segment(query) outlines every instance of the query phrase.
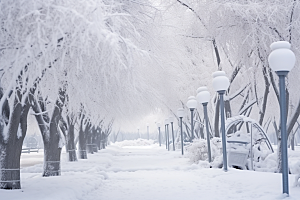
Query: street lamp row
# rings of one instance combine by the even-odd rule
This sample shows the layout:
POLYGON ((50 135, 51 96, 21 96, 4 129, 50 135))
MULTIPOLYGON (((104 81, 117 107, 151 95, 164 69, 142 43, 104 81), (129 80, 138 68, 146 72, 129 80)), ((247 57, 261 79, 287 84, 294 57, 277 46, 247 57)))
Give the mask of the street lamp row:
MULTIPOLYGON (((210 134, 209 131, 207 111, 207 106, 210 99, 210 95, 206 87, 201 87, 197 89, 197 100, 195 96, 190 96, 187 102, 187 106, 190 110, 191 114, 191 134, 190 141, 194 140, 194 111, 197 106, 197 101, 203 105, 204 111, 204 116, 206 124, 207 141, 208 153, 208 161, 211 162, 210 134)), ((221 99, 223 102, 223 96, 225 92, 229 86, 229 80, 226 76, 225 72, 221 71, 218 71, 213 74, 214 79, 213 81, 214 89, 222 96, 221 99)), ((173 151, 175 151, 175 141, 173 128, 174 116, 169 118, 165 119, 164 124, 165 122, 165 129, 166 147, 169 151, 169 129, 168 125, 171 124, 172 131, 172 135, 173 151)), ((180 121, 181 144, 181 148, 182 156, 184 153, 184 139, 182 127, 182 120, 184 116, 184 109, 180 107, 177 111, 177 115, 180 121)), ((221 115, 223 114, 223 117, 221 116, 221 124, 223 124, 222 131, 222 137, 225 138, 225 128, 224 123, 225 125, 224 110, 224 103, 222 102, 220 107, 223 112, 221 110, 221 115)), ((224 139, 223 146, 223 162, 225 163, 224 170, 227 171, 227 166, 226 143, 226 139, 224 139)), ((161 146, 160 123, 157 124, 159 131, 159 142, 161 146)))
MULTIPOLYGON (((219 93, 220 97, 220 101, 221 123, 222 138, 223 156, 223 160, 224 166, 223 164, 224 171, 227 171, 227 160, 226 143, 225 128, 224 105, 224 100, 223 96, 228 88, 229 86, 229 80, 226 76, 225 72, 223 71, 218 71, 213 73, 213 86, 215 91, 219 93)), ((193 96, 188 97, 187 106, 191 113, 191 142, 194 138, 194 121, 193 119, 194 111, 197 106, 197 100, 201 105, 202 103, 203 107, 205 122, 207 136, 208 160, 210 162, 212 161, 211 158, 210 137, 208 121, 207 107, 208 103, 210 100, 210 94, 207 88, 208 87, 199 87, 197 90, 197 99, 193 96)), ((178 110, 178 117, 180 118, 181 122, 180 121, 181 129, 181 135, 182 133, 182 124, 183 110, 179 109, 181 110, 178 110)), ((182 140, 182 155, 183 153, 183 138, 182 140)))
MULTIPOLYGON (((165 135, 166 149, 170 150, 169 147, 169 128, 168 126, 170 123, 171 127, 172 135, 173 151, 175 151, 175 144, 174 131, 173 127, 174 117, 170 116, 172 117, 166 118, 164 122, 165 126, 165 135)), ((160 130, 161 124, 159 123, 157 123, 157 125, 159 132, 159 143, 161 147, 161 135, 160 130)))
MULTIPOLYGON (((290 70, 294 67, 296 61, 295 54, 290 50, 291 44, 285 41, 273 42, 270 47, 272 51, 267 59, 272 70, 275 71, 279 78, 280 102, 281 138, 282 167, 282 177, 283 193, 289 195, 288 184, 288 166, 287 143, 287 132, 286 121, 287 119, 285 85, 285 78, 290 70)), ((220 107, 222 140, 223 160, 223 170, 228 171, 227 161, 226 140, 224 106, 224 95, 229 88, 230 82, 224 71, 217 71, 213 73, 213 89, 219 94, 220 100, 220 107)), ((197 101, 203 105, 204 116, 207 136, 208 157, 208 161, 211 162, 210 138, 207 113, 207 106, 210 99, 210 95, 206 87, 199 87, 197 90, 197 99, 193 96, 188 97, 187 106, 191 113, 191 135, 190 140, 194 140, 194 126, 193 113, 197 105, 197 101)), ((173 123, 174 117, 165 120, 166 146, 169 151, 169 143, 168 124, 171 123, 172 127, 172 132, 173 150, 175 150, 173 127, 173 123)), ((182 126, 182 120, 184 116, 184 109, 180 107, 177 111, 177 115, 180 121, 181 145, 182 156, 184 153, 183 145, 184 140, 182 126)), ((160 123, 157 123, 159 131, 159 140, 161 145, 160 123)))

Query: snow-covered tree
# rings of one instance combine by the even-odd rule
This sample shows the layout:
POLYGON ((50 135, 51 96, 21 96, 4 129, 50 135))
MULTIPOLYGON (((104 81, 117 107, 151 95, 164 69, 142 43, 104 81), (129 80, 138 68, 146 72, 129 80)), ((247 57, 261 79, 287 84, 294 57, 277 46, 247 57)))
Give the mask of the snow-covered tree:
MULTIPOLYGON (((22 143, 26 133, 26 118, 30 105, 36 105, 36 115, 39 119, 40 125, 44 128, 42 133, 46 144, 45 153, 46 159, 44 176, 59 175, 59 168, 61 141, 58 125, 59 119, 63 108, 67 108, 69 113, 77 113, 84 104, 90 122, 94 122, 100 115, 109 117, 121 112, 120 107, 116 106, 111 109, 114 103, 125 103, 129 106, 136 102, 120 101, 119 94, 121 85, 129 91, 137 88, 132 79, 136 74, 134 70, 138 60, 147 55, 138 45, 138 39, 147 39, 138 34, 142 31, 138 27, 143 24, 145 20, 139 17, 147 15, 141 10, 134 10, 138 8, 142 9, 147 8, 146 0, 143 4, 136 2, 110 1, 103 1, 93 0, 85 2, 55 1, 51 0, 45 1, 8 1, 0 2, 1 14, 0 18, 1 22, 1 86, 2 92, 0 104, 1 118, 0 151, 1 179, 0 188, 15 189, 20 187, 20 158, 22 143), (53 173, 48 171, 53 165, 57 165, 53 173), (139 16, 135 16, 136 13, 143 13, 139 16)), ((124 97, 131 99, 131 92, 124 97)))

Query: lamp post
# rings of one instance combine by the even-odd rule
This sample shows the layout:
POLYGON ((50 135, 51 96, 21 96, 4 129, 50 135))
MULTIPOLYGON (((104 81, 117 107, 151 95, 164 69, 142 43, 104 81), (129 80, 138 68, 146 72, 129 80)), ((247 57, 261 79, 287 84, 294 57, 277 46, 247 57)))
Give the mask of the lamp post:
POLYGON ((165 119, 165 127, 166 141, 166 150, 167 148, 169 152, 169 139, 168 126, 169 122, 168 119, 165 119))
POLYGON ((184 154, 183 145, 184 147, 183 142, 183 138, 182 123, 182 119, 184 115, 184 109, 183 108, 179 108, 177 111, 177 116, 179 117, 180 121, 180 126, 181 140, 181 147, 182 155, 184 155, 184 154))
POLYGON ((138 138, 141 138, 139 132, 139 127, 137 127, 138 133, 138 138))
POLYGON ((159 136, 158 140, 159 138, 159 146, 161 146, 161 134, 160 129, 161 125, 158 121, 157 125, 159 134, 158 138, 159 136))
POLYGON ((270 47, 272 51, 269 56, 268 59, 269 64, 272 70, 274 70, 279 77, 280 101, 280 108, 281 130, 281 144, 282 166, 282 175, 283 193, 289 195, 288 180, 288 166, 287 143, 287 135, 286 122, 287 118, 286 105, 285 82, 285 78, 289 71, 294 67, 296 59, 294 53, 290 50, 291 44, 285 41, 273 42, 270 47))
POLYGON ((147 135, 149 141, 149 123, 147 123, 147 135))
POLYGON ((174 152, 175 150, 175 145, 174 136, 174 132, 173 127, 174 117, 170 116, 169 119, 170 124, 171 123, 172 136, 173 150, 174 152))
POLYGON ((190 96, 188 99, 187 104, 187 106, 190 110, 191 114, 191 142, 194 138, 194 127, 193 116, 193 112, 197 105, 197 102, 195 97, 194 96, 190 96))
POLYGON ((216 92, 218 92, 218 93, 220 97, 220 104, 221 122, 222 140, 223 158, 223 168, 225 172, 228 170, 227 163, 227 157, 226 142, 225 125, 224 106, 224 96, 225 92, 228 88, 230 84, 229 80, 226 76, 225 72, 223 71, 217 71, 213 73, 213 87, 216 92))
POLYGON ((210 94, 207 89, 206 87, 199 87, 197 90, 197 98, 198 102, 202 104, 203 106, 205 122, 206 127, 207 139, 208 157, 208 161, 211 162, 211 155, 210 138, 208 123, 207 108, 208 103, 210 99, 210 94))

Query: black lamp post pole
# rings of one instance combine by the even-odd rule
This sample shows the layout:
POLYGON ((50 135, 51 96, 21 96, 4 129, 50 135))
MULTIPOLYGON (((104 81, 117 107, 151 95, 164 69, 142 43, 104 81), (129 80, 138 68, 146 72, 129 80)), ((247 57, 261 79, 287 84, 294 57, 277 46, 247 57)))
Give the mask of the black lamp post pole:
POLYGON ((283 193, 289 194, 288 174, 288 162, 287 143, 287 137, 286 120, 287 122, 286 115, 286 99, 285 82, 285 78, 288 73, 288 71, 278 71, 276 72, 279 77, 280 98, 280 108, 281 128, 281 139, 282 167, 282 177, 283 189, 283 193))
POLYGON ((210 141, 210 137, 208 123, 208 119, 207 108, 207 104, 209 103, 203 103, 202 106, 203 104, 204 112, 204 116, 206 124, 207 139, 208 151, 208 161, 211 162, 211 154, 210 141))
POLYGON ((180 124, 181 138, 181 147, 182 155, 184 155, 184 147, 183 149, 184 145, 183 140, 183 136, 182 123, 182 117, 178 117, 180 118, 180 124))
POLYGON ((175 151, 175 142, 174 139, 175 141, 174 136, 173 123, 174 122, 171 122, 172 136, 173 147, 173 151, 175 151))
POLYGON ((191 116, 191 143, 193 141, 194 137, 194 125, 193 114, 194 108, 190 108, 191 116))
POLYGON ((228 171, 227 166, 227 156, 226 141, 225 124, 224 107, 224 96, 225 92, 224 90, 222 91, 218 91, 218 92, 220 96, 220 104, 221 120, 221 127, 222 135, 223 157, 223 167, 224 171, 228 171))
POLYGON ((161 146, 161 136, 160 127, 158 127, 159 135, 159 146, 161 146))

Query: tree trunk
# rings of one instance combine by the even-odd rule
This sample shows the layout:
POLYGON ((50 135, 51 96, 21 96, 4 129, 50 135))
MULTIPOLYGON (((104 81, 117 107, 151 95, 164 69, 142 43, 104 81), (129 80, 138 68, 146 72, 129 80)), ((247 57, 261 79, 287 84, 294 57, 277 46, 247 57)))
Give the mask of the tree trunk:
POLYGON ((25 101, 25 105, 22 107, 19 101, 21 97, 20 92, 17 92, 15 99, 14 104, 13 110, 11 111, 9 109, 8 101, 5 102, 3 106, 4 114, 3 112, 1 116, 0 131, 0 189, 21 189, 20 174, 20 158, 22 150, 22 145, 26 134, 27 128, 27 117, 30 106, 27 100, 25 101), (9 120, 7 125, 4 120, 5 118, 9 120), (7 135, 7 138, 2 136, 7 135), (10 112, 12 113, 9 115, 10 112))
POLYGON ((61 147, 59 146, 59 142, 60 138, 57 131, 53 130, 51 131, 50 129, 50 137, 48 142, 45 142, 44 140, 44 170, 43 175, 44 177, 55 176, 60 176, 61 174, 60 165, 61 147))
POLYGON ((40 97, 38 102, 35 98, 32 102, 32 108, 36 113, 35 117, 37 121, 42 135, 44 146, 44 167, 43 176, 46 177, 53 176, 57 176, 61 175, 60 166, 60 159, 62 146, 60 143, 61 139, 61 135, 59 131, 59 121, 61 118, 62 107, 63 107, 65 100, 65 89, 60 89, 57 100, 56 100, 53 112, 51 119, 46 111, 47 110, 46 106, 46 102, 40 97))
POLYGON ((68 126, 69 126, 67 138, 68 142, 67 141, 68 148, 69 160, 70 162, 77 161, 76 151, 75 142, 74 129, 74 125, 71 121, 69 124, 68 122, 68 126))
POLYGON ((270 83, 267 76, 267 68, 265 67, 262 68, 263 72, 265 85, 265 89, 264 93, 263 100, 260 112, 259 123, 262 126, 265 114, 267 103, 269 91, 270 83))
POLYGON ((281 137, 279 137, 277 141, 277 173, 282 173, 282 156, 281 151, 282 147, 281 142, 281 137))
POLYGON ((105 149, 106 147, 105 141, 106 142, 105 134, 106 133, 102 132, 102 149, 105 149))
POLYGON ((15 108, 12 114, 12 117, 10 121, 10 124, 6 133, 3 133, 4 129, 1 127, 1 131, 0 154, 0 189, 21 189, 20 176, 20 158, 22 150, 22 144, 25 137, 18 138, 17 134, 18 130, 19 122, 20 120, 21 108, 20 104, 15 106, 15 108), (3 137, 2 138, 3 134, 8 134, 8 138, 6 141, 3 137))
POLYGON ((229 118, 233 117, 232 116, 232 112, 231 110, 230 101, 229 100, 225 100, 224 103, 225 115, 226 119, 229 118))
MULTIPOLYGON (((232 113, 231 109, 230 100, 228 99, 224 101, 225 118, 225 121, 227 118, 231 118, 232 117, 232 113)), ((228 133, 232 133, 236 132, 236 125, 233 125, 228 131, 228 133)), ((225 134, 227 134, 226 132, 225 134)))
POLYGON ((275 119, 273 122, 274 129, 276 134, 277 144, 277 168, 276 172, 278 173, 282 173, 282 161, 281 146, 281 137, 280 128, 278 129, 275 119))
POLYGON ((290 136, 291 138, 290 143, 291 147, 291 151, 292 149, 294 152, 295 148, 295 136, 296 130, 293 134, 293 131, 290 136))
POLYGON ((93 137, 93 133, 92 128, 89 128, 89 129, 85 131, 85 133, 87 136, 87 145, 86 143, 87 148, 87 152, 91 154, 92 154, 94 153, 93 148, 93 140, 92 142, 93 137))
POLYGON ((97 146, 98 150, 101 150, 101 129, 99 126, 96 131, 97 131, 96 134, 97 134, 96 141, 97 146))
POLYGON ((62 117, 59 124, 59 126, 61 131, 65 139, 66 145, 65 143, 65 148, 66 152, 70 152, 67 150, 69 150, 68 145, 68 136, 67 132, 68 130, 68 126, 64 119, 62 117))
POLYGON ((102 135, 102 131, 101 129, 99 134, 100 136, 100 141, 99 146, 100 146, 99 150, 103 149, 102 144, 102 139, 103 141, 102 135))
MULTIPOLYGON (((84 128, 83 129, 84 123, 84 118, 83 116, 80 123, 79 134, 79 158, 82 159, 87 159, 86 145, 87 139, 87 135, 85 134, 85 130, 83 130, 84 128)), ((85 129, 89 128, 88 127, 88 125, 86 125, 85 129)))
MULTIPOLYGON (((16 143, 16 147, 6 144, 8 145, 3 145, 3 143, 1 143, 0 166, 1 167, 0 174, 0 189, 21 189, 20 176, 20 157, 22 149, 22 144, 20 149, 19 145, 20 141, 20 140, 16 143)), ((8 143, 12 143, 10 142, 8 141, 8 143)))
POLYGON ((200 125, 199 128, 200 135, 201 139, 204 139, 204 126, 200 125))
POLYGON ((43 175, 44 177, 55 176, 59 176, 61 175, 60 164, 60 159, 62 146, 60 145, 61 135, 60 135, 58 127, 59 121, 61 117, 62 105, 64 102, 64 95, 65 95, 64 91, 59 91, 60 100, 57 100, 54 109, 50 122, 49 132, 47 133, 50 135, 45 135, 43 136, 44 146, 44 170, 43 175))
POLYGON ((292 114, 292 116, 289 121, 287 125, 287 134, 289 135, 291 132, 294 126, 297 121, 298 117, 299 119, 300 111, 300 98, 299 100, 296 108, 292 114))
POLYGON ((93 150, 93 152, 98 152, 97 141, 97 129, 95 126, 92 130, 92 142, 93 146, 92 144, 93 150))

